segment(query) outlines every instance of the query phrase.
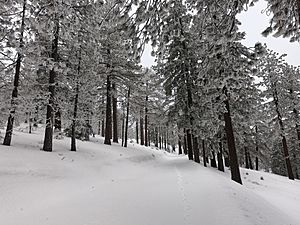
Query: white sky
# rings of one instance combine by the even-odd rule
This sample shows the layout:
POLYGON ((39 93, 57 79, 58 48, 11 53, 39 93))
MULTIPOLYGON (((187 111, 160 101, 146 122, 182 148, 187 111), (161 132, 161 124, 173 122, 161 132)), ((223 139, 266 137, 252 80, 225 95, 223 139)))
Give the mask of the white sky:
MULTIPOLYGON (((247 46, 254 46, 256 42, 266 43, 269 49, 271 49, 281 54, 287 53, 286 61, 290 64, 295 65, 295 66, 300 65, 300 56, 299 58, 300 50, 300 43, 290 43, 288 38, 282 39, 284 38, 276 38, 269 36, 266 38, 260 34, 268 27, 270 18, 266 14, 261 12, 266 8, 267 4, 264 0, 260 0, 254 7, 251 7, 246 11, 240 14, 238 17, 242 24, 240 27, 240 30, 246 32, 246 39, 242 42, 247 46)), ((154 59, 151 55, 151 46, 146 46, 144 54, 141 60, 141 64, 145 67, 150 67, 155 64, 154 59)))

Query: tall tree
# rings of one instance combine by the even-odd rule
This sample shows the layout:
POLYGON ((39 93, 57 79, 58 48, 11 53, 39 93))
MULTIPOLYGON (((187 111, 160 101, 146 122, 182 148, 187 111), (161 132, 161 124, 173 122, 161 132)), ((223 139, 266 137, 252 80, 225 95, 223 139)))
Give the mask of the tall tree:
POLYGON ((26 6, 27 2, 28 1, 24 0, 23 3, 20 32, 19 39, 19 46, 17 55, 17 59, 15 68, 14 83, 13 81, 14 87, 12 92, 11 103, 11 108, 7 124, 6 132, 5 137, 3 143, 3 145, 8 145, 8 147, 11 143, 13 128, 15 114, 16 110, 18 94, 18 89, 20 77, 20 73, 22 60, 23 55, 22 53, 22 49, 24 45, 24 43, 23 38, 24 40, 25 20, 26 6))

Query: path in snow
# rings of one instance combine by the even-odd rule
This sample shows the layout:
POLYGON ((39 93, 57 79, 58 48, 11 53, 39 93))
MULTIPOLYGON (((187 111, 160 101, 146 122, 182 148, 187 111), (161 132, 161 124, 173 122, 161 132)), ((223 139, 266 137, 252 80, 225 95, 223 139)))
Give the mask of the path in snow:
MULTIPOLYGON (((99 139, 93 139, 93 142, 78 142, 79 151, 75 153, 67 151, 69 147, 69 139, 55 140, 55 151, 51 153, 40 151, 42 136, 38 134, 29 135, 18 132, 14 137, 14 146, 10 147, 0 146, 0 224, 11 225, 221 225, 300 225, 300 220, 288 214, 273 202, 271 197, 266 200, 260 195, 254 192, 260 189, 253 187, 248 188, 234 183, 224 174, 209 168, 205 168, 189 161, 184 157, 173 156, 167 153, 138 146, 132 146, 126 149, 116 145, 110 146, 103 145, 99 139)), ((299 182, 295 182, 294 187, 300 188, 299 182)), ((277 195, 270 182, 269 187, 277 195)), ((250 180, 258 179, 254 175, 250 180)))

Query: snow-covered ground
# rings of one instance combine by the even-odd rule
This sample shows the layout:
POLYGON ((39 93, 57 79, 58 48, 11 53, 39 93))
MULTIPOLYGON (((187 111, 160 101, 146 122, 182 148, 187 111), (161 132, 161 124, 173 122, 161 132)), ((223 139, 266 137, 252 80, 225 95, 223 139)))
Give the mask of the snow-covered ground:
POLYGON ((118 145, 109 146, 103 145, 101 138, 93 138, 91 142, 84 142, 78 141, 78 152, 68 152, 70 142, 68 138, 54 141, 54 152, 50 153, 41 151, 43 133, 31 134, 16 132, 13 138, 13 146, 9 147, 0 145, 0 224, 7 225, 300 225, 300 181, 289 181, 287 178, 266 173, 247 170, 242 170, 243 186, 232 182, 229 177, 229 172, 223 173, 211 168, 207 168, 187 160, 186 157, 173 155, 157 150, 130 144, 130 148, 123 148, 118 145))

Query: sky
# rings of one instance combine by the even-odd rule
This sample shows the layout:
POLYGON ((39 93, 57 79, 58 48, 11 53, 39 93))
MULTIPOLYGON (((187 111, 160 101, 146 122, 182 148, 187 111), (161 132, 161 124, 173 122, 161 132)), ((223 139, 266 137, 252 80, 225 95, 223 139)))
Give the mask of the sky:
MULTIPOLYGON (((255 43, 260 42, 263 44, 266 43, 269 49, 271 49, 281 54, 287 54, 286 61, 290 64, 296 66, 300 65, 300 43, 290 43, 288 38, 275 38, 271 36, 264 37, 260 34, 268 27, 271 17, 266 14, 263 10, 266 9, 267 5, 266 1, 261 0, 256 3, 254 7, 250 7, 247 11, 241 13, 238 18, 242 24, 240 27, 240 30, 246 32, 246 36, 242 43, 250 47, 255 45, 255 43)), ((145 67, 150 67, 155 64, 154 59, 151 55, 151 46, 146 46, 145 51, 141 60, 141 64, 145 67)))

